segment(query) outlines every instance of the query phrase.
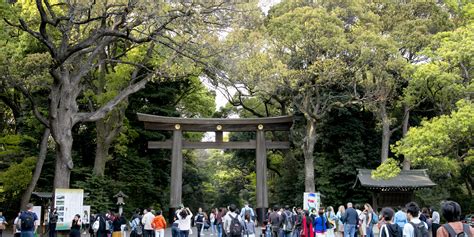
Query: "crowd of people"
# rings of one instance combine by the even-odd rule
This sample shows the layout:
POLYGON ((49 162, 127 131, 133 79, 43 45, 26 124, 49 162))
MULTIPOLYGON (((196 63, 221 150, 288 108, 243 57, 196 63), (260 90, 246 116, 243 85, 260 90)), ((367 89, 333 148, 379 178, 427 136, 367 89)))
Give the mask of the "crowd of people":
MULTIPOLYGON (((258 225, 260 237, 374 237, 374 230, 378 230, 379 237, 474 237, 474 229, 468 225, 461 222, 461 207, 457 202, 447 201, 442 204, 441 215, 436 211, 428 208, 420 208, 415 202, 411 202, 402 207, 398 207, 396 212, 390 207, 383 208, 378 213, 367 203, 361 206, 349 203, 345 206, 339 206, 336 212, 332 207, 306 210, 299 208, 286 206, 282 208, 275 206, 267 212, 262 223, 258 225), (441 216, 446 220, 446 224, 441 224, 441 216)), ((253 209, 247 204, 240 209, 233 204, 225 208, 213 209, 206 213, 200 207, 195 214, 188 208, 182 206, 175 213, 171 227, 172 237, 187 237, 193 234, 192 223, 196 228, 196 236, 200 237, 205 230, 208 235, 215 235, 219 237, 256 237, 257 231, 256 215, 253 209)), ((137 209, 128 222, 123 215, 110 212, 83 217, 89 219, 91 224, 86 226, 81 220, 81 215, 77 214, 71 222, 69 237, 79 237, 88 231, 91 237, 147 237, 164 237, 167 223, 160 210, 155 211, 149 208, 142 211, 137 209)), ((16 237, 33 237, 38 227, 38 218, 32 210, 33 205, 28 203, 26 211, 19 213, 13 224, 13 232, 16 237)), ((53 209, 49 215, 49 237, 56 237, 57 212, 53 209)), ((6 219, 0 211, 0 237, 7 224, 6 219)))

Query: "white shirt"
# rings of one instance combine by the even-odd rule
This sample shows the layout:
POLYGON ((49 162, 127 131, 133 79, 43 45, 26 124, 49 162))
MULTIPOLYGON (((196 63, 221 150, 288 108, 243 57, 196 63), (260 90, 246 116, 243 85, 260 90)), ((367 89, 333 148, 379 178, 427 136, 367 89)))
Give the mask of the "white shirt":
POLYGON ((437 211, 433 211, 432 216, 432 223, 436 224, 440 224, 440 216, 438 212, 437 211))
POLYGON ((151 223, 152 223, 155 216, 150 212, 147 212, 142 218, 142 224, 144 225, 144 229, 147 230, 153 230, 152 225, 151 227, 151 223))
POLYGON ((16 225, 20 224, 20 220, 19 217, 16 217, 14 221, 14 227, 13 228, 15 229, 15 233, 21 233, 21 230, 17 229, 16 226, 16 225))
MULTIPOLYGON (((406 224, 405 225, 403 229, 403 237, 415 237, 414 230, 413 226, 409 223, 410 222, 417 224, 421 223, 421 220, 417 217, 415 218, 414 218, 410 221, 406 224)), ((428 227, 426 223, 424 223, 425 226, 428 230, 428 227)))
POLYGON ((191 222, 192 214, 186 216, 184 219, 178 213, 178 226, 179 230, 190 230, 191 226, 191 222))
POLYGON ((239 221, 242 221, 239 215, 238 215, 234 212, 229 212, 224 216, 223 220, 224 224, 224 229, 226 233, 228 233, 230 232, 230 228, 231 222, 233 218, 237 217, 239 221))
POLYGON ((216 214, 212 213, 210 214, 210 218, 209 218, 211 223, 214 223, 215 219, 215 215, 216 214))

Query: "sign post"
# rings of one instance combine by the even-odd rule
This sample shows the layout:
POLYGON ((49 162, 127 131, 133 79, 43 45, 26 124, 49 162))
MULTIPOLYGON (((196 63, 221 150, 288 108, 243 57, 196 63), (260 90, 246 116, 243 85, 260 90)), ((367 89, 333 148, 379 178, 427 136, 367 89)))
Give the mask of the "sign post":
POLYGON ((303 196, 303 209, 306 210, 310 210, 314 209, 319 210, 320 205, 321 201, 320 196, 321 196, 319 192, 314 193, 310 192, 305 192, 303 196))
POLYGON ((58 214, 58 219, 57 223, 56 230, 69 230, 73 219, 76 214, 82 216, 83 212, 83 203, 84 191, 81 189, 55 189, 54 205, 58 214))

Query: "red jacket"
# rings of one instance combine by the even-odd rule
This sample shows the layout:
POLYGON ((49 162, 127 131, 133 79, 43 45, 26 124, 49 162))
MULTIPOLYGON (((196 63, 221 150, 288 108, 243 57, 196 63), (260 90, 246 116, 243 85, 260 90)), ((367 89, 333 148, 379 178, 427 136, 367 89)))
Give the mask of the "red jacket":
POLYGON ((302 222, 303 232, 301 233, 301 237, 314 237, 314 234, 312 222, 311 220, 307 221, 308 216, 303 216, 302 222))

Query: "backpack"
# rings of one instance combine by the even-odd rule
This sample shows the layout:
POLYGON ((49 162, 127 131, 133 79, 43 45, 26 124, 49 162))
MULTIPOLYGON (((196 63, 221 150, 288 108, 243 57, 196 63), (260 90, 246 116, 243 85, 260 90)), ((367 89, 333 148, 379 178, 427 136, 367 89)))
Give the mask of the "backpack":
POLYGON ((196 224, 203 224, 204 215, 200 213, 196 216, 196 224))
POLYGON ((459 233, 456 233, 454 229, 448 224, 444 224, 443 226, 448 232, 450 237, 472 237, 469 225, 465 224, 463 224, 463 231, 459 233))
POLYGON ((98 216, 96 221, 99 221, 99 226, 98 231, 104 232, 105 231, 106 231, 107 224, 105 218, 102 216, 98 216))
POLYGON ((287 232, 291 232, 293 229, 293 227, 292 214, 291 212, 285 212, 285 218, 283 226, 283 230, 287 232))
POLYGON ((326 227, 327 229, 331 229, 335 226, 334 225, 330 220, 330 216, 329 213, 326 213, 325 218, 326 216, 326 227))
POLYGON ((378 223, 379 219, 378 215, 374 212, 372 212, 372 215, 371 224, 375 224, 374 225, 378 223))
POLYGON ((25 218, 21 219, 21 228, 22 230, 33 229, 34 227, 34 213, 27 211, 28 212, 24 212, 24 217, 25 218))
POLYGON ((421 223, 416 224, 412 222, 408 222, 413 226, 414 230, 414 237, 429 237, 428 230, 425 225, 424 222, 419 222, 421 223))
POLYGON ((229 215, 231 218, 231 223, 229 228, 230 232, 230 235, 235 236, 237 235, 240 236, 242 232, 242 225, 239 219, 238 220, 238 215, 235 215, 235 217, 231 217, 233 216, 229 214, 229 215))
POLYGON ((133 220, 136 221, 135 232, 138 235, 142 235, 143 233, 143 228, 138 217, 133 220))
POLYGON ((253 219, 252 212, 251 214, 251 209, 249 208, 245 208, 244 217, 247 215, 251 216, 249 217, 253 219))

